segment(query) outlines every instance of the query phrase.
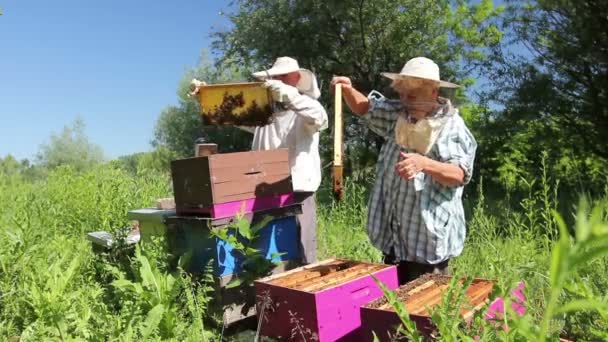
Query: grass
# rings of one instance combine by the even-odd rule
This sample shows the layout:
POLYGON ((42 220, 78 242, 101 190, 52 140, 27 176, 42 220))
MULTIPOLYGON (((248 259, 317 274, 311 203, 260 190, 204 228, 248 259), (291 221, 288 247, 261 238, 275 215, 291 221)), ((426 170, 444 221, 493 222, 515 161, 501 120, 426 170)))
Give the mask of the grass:
MULTIPOLYGON (((81 174, 67 168, 56 169, 44 182, 30 183, 17 176, 0 174, 0 312, 0 337, 19 336, 22 341, 53 340, 172 340, 218 341, 221 330, 213 330, 202 322, 206 305, 212 295, 204 280, 193 279, 181 272, 168 270, 162 244, 145 245, 135 254, 120 249, 111 255, 95 255, 85 237, 87 232, 101 230, 118 232, 118 228, 128 226, 127 210, 153 205, 153 200, 170 194, 168 175, 144 172, 134 176, 107 165, 81 174)), ((531 184, 527 196, 516 206, 487 200, 482 188, 465 202, 468 212, 468 236, 463 253, 451 263, 451 272, 499 280, 501 288, 508 289, 520 280, 525 280, 530 323, 534 326, 541 324, 550 299, 555 297, 551 289, 552 249, 560 236, 552 211, 557 208, 556 185, 544 179, 531 184)), ((319 258, 336 257, 379 262, 382 255, 370 244, 365 230, 368 182, 355 184, 346 182, 346 200, 337 204, 330 199, 326 186, 318 194, 318 230, 319 258)), ((604 304, 607 299, 599 296, 608 286, 608 260, 602 256, 582 265, 565 280, 558 294, 558 304, 588 298, 604 304)), ((601 309, 558 313, 549 320, 549 330, 580 340, 592 340, 608 329, 607 318, 601 309)), ((593 203, 606 201, 600 198, 593 203)))
POLYGON ((343 202, 335 202, 331 201, 328 205, 322 198, 320 206, 318 203, 318 239, 319 259, 323 259, 331 257, 337 257, 365 261, 381 262, 381 253, 371 245, 367 236, 365 225, 367 216, 367 206, 365 194, 365 188, 362 186, 346 182, 345 186, 347 195, 347 200, 343 202))
MULTIPOLYGON (((589 262, 572 274, 566 286, 555 296, 549 272, 552 266, 552 249, 557 238, 561 236, 554 216, 557 209, 558 183, 544 178, 537 182, 528 183, 527 195, 514 209, 508 202, 490 203, 484 198, 483 187, 479 185, 479 193, 468 197, 465 203, 469 213, 467 223, 468 236, 462 254, 450 263, 451 274, 492 279, 497 280, 499 292, 506 293, 524 280, 527 300, 527 324, 533 327, 541 325, 552 296, 560 303, 575 299, 588 298, 602 305, 608 302, 608 297, 600 297, 608 285, 608 259, 605 255, 589 262), (587 284, 584 290, 577 289, 581 284, 587 284)), ((382 256, 369 242, 365 230, 367 204, 365 186, 347 183, 348 201, 341 203, 330 202, 319 209, 319 248, 323 257, 338 256, 357 260, 380 261, 382 256)), ((600 340, 608 329, 608 321, 603 312, 594 309, 562 313, 548 320, 547 333, 564 336, 577 340, 600 340)), ((600 206, 608 202, 608 192, 602 197, 593 202, 600 206)), ((604 223, 608 220, 604 215, 604 223)))

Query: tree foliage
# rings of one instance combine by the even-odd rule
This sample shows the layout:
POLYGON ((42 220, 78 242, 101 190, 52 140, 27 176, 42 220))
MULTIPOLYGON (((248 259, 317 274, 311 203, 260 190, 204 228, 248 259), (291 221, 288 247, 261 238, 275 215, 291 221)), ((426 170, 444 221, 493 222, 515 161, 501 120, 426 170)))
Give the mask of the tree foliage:
MULTIPOLYGON (((268 67, 276 57, 287 55, 297 59, 302 67, 310 68, 317 74, 323 94, 322 101, 328 109, 333 107, 327 87, 333 74, 349 75, 357 88, 365 92, 375 89, 388 93, 388 84, 379 73, 386 71, 398 71, 408 59, 418 56, 426 56, 436 61, 441 68, 442 78, 468 85, 478 66, 486 62, 488 48, 498 43, 502 34, 493 23, 502 8, 495 8, 491 1, 484 0, 477 4, 460 1, 439 0, 435 1, 395 0, 368 1, 364 0, 314 0, 306 1, 242 0, 236 2, 237 10, 227 16, 233 25, 230 30, 216 32, 214 46, 219 52, 222 63, 230 62, 256 69, 268 67)), ((350 117, 346 125, 347 163, 354 169, 373 165, 378 147, 380 142, 350 117)), ((327 157, 331 146, 329 134, 322 134, 321 146, 327 157)), ((464 101, 463 92, 456 95, 464 101)))
POLYGON ((507 14, 504 18, 504 30, 511 33, 504 45, 494 51, 492 57, 494 62, 487 75, 490 80, 492 91, 487 92, 485 98, 500 104, 500 110, 495 110, 484 129, 487 144, 480 146, 480 153, 486 156, 482 172, 494 175, 497 181, 510 187, 519 187, 522 180, 535 178, 538 174, 542 151, 546 151, 551 175, 562 180, 562 184, 579 189, 588 189, 604 183, 608 174, 604 168, 608 159, 608 148, 603 139, 608 129, 608 110, 605 105, 608 95, 608 3, 600 1, 539 0, 535 1, 510 1, 507 14))
POLYGON ((36 158, 38 163, 48 169, 53 169, 63 165, 68 165, 79 171, 87 170, 104 160, 103 151, 99 146, 89 141, 85 133, 85 124, 81 118, 77 118, 74 122, 72 126, 65 126, 60 134, 52 134, 48 143, 41 146, 36 158))

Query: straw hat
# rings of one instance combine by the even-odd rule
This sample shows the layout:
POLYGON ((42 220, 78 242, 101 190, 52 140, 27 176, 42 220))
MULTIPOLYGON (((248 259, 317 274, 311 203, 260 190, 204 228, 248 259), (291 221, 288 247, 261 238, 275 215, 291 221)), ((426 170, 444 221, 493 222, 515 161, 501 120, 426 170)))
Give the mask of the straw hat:
POLYGON ((380 74, 392 80, 402 79, 409 77, 413 77, 431 80, 439 82, 439 87, 450 88, 458 88, 459 85, 449 82, 441 80, 438 65, 430 59, 423 57, 417 57, 411 59, 405 64, 400 73, 391 73, 385 72, 380 74))
POLYGON ((320 98, 320 92, 315 75, 309 69, 300 68, 297 61, 290 57, 278 57, 270 69, 253 73, 253 76, 261 80, 272 79, 273 76, 282 75, 297 71, 299 72, 301 77, 296 87, 300 92, 314 99, 320 98))

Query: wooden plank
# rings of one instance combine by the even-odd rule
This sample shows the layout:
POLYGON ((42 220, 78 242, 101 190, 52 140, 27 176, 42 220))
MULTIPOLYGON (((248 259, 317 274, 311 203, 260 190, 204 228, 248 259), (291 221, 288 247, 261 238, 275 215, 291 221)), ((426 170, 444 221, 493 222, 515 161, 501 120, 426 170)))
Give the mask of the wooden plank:
MULTIPOLYGON (((466 289, 464 302, 463 304, 465 307, 461 309, 461 316, 466 317, 472 315, 479 307, 483 306, 483 302, 487 299, 492 289, 493 285, 492 283, 482 282, 477 282, 472 284, 466 289)), ((430 314, 427 309, 432 307, 441 303, 445 294, 448 290, 449 284, 442 285, 443 289, 439 295, 428 297, 428 295, 424 301, 416 303, 419 307, 411 310, 410 314, 413 314, 428 317, 430 314)))
MULTIPOLYGON (((301 204, 295 204, 284 207, 264 210, 253 213, 247 213, 243 215, 243 219, 249 222, 252 226, 269 216, 275 219, 301 214, 301 204)), ((172 215, 165 218, 168 224, 185 220, 186 221, 192 221, 193 224, 197 222, 202 227, 210 229, 224 228, 228 225, 233 223, 236 221, 236 217, 214 218, 199 215, 195 216, 187 215, 188 216, 172 215)))
POLYGON ((214 154, 218 153, 218 145, 216 144, 211 143, 209 144, 196 144, 195 147, 195 157, 205 157, 214 154))
POLYGON ((441 297, 442 292, 444 288, 448 288, 445 284, 435 283, 434 285, 422 291, 411 296, 406 299, 405 304, 409 311, 413 311, 422 305, 423 306, 427 303, 424 303, 434 296, 441 297))
POLYGON ((161 198, 156 200, 156 208, 162 210, 175 209, 175 201, 173 197, 169 197, 171 198, 161 198))
POLYGON ((438 290, 434 292, 434 294, 427 298, 423 301, 418 303, 418 306, 409 314, 428 317, 430 314, 428 310, 431 309, 437 305, 441 304, 443 300, 443 297, 447 292, 449 286, 445 285, 441 285, 441 286, 438 290))
POLYGON ((213 184, 213 199, 214 203, 223 203, 259 197, 269 196, 289 193, 293 192, 293 189, 291 181, 291 176, 287 175, 274 175, 272 176, 268 176, 261 182, 257 179, 245 179, 213 184))
POLYGON ((338 263, 332 263, 328 265, 318 266, 313 269, 303 271, 293 275, 275 284, 276 285, 284 287, 293 287, 301 283, 309 281, 315 278, 321 277, 333 272, 337 272, 339 267, 348 264, 341 261, 338 263))
POLYGON ((343 264, 331 266, 325 270, 321 270, 320 276, 311 278, 308 278, 304 281, 300 281, 292 286, 293 289, 297 289, 299 290, 306 291, 306 287, 313 286, 321 281, 326 281, 328 278, 354 268, 363 266, 365 265, 358 264, 352 265, 352 262, 343 264))
POLYGON ((342 166, 342 146, 343 124, 342 115, 342 92, 341 85, 337 84, 335 88, 334 118, 334 166, 342 166))
POLYGON ((334 126, 334 147, 333 176, 333 189, 334 195, 337 200, 341 200, 343 197, 343 150, 344 146, 343 141, 343 129, 342 106, 342 88, 340 84, 337 84, 335 88, 334 111, 334 117, 335 121, 334 126))
POLYGON ((432 303, 441 301, 443 293, 444 293, 450 285, 441 285, 428 289, 420 293, 409 298, 408 299, 405 304, 407 311, 411 314, 424 311, 426 306, 430 305, 432 303))
MULTIPOLYGON (((465 319, 473 315, 475 311, 482 307, 484 300, 486 300, 492 288, 492 284, 484 283, 473 283, 465 292, 465 297, 463 305, 464 307, 460 310, 461 314, 465 319)), ((443 295, 448 292, 447 284, 445 289, 440 296, 438 296, 429 300, 422 306, 412 314, 429 317, 431 313, 424 307, 427 306, 430 308, 441 303, 443 299, 443 295)))
POLYGON ((292 279, 296 279, 309 272, 315 272, 322 267, 330 267, 336 265, 340 265, 348 263, 350 261, 339 259, 328 259, 323 261, 305 266, 286 272, 279 276, 273 276, 264 278, 259 280, 259 282, 264 282, 269 284, 278 286, 282 286, 282 284, 290 282, 292 279))
POLYGON ((212 174, 211 181, 214 183, 221 183, 231 181, 237 181, 243 178, 256 179, 263 179, 268 176, 285 175, 290 175, 290 169, 288 163, 281 162, 269 163, 264 163, 258 162, 254 164, 235 166, 220 168, 214 168, 212 174))
POLYGON ((308 291, 314 293, 322 291, 327 289, 354 281, 356 279, 372 274, 386 268, 381 265, 372 265, 365 268, 357 270, 356 272, 349 272, 344 274, 343 276, 334 278, 326 283, 321 283, 307 290, 308 291))
POLYGON ((379 271, 386 268, 390 267, 389 265, 375 264, 365 264, 364 267, 358 269, 354 267, 342 272, 339 274, 329 279, 324 279, 321 284, 310 289, 310 291, 316 292, 328 289, 328 288, 340 285, 346 283, 350 282, 356 279, 379 271))
POLYGON ((230 167, 245 166, 253 164, 257 162, 268 163, 274 163, 285 162, 289 166, 289 156, 288 149, 276 149, 273 150, 241 152, 222 154, 216 154, 208 156, 209 163, 212 170, 230 167))
POLYGON ((177 208, 184 208, 193 207, 197 208, 201 206, 209 206, 213 203, 212 198, 212 186, 210 180, 210 175, 208 158, 194 158, 171 161, 171 168, 174 196, 177 208))
MULTIPOLYGON (((327 274, 326 273, 319 271, 309 271, 307 272, 303 272, 301 276, 296 278, 291 279, 291 281, 284 283, 283 283, 279 286, 285 287, 292 288, 296 289, 298 285, 304 284, 302 283, 307 283, 312 280, 323 276, 327 274)), ((337 272, 334 270, 329 268, 329 272, 337 272)))
POLYGON ((307 291, 312 292, 316 292, 345 283, 349 281, 370 273, 376 266, 370 265, 363 265, 363 267, 358 268, 354 267, 345 271, 341 272, 334 276, 326 278, 310 287, 307 291))
POLYGON ((467 289, 466 294, 468 300, 467 304, 469 307, 462 310, 462 315, 466 317, 471 315, 487 302, 489 296, 492 291, 493 287, 493 283, 489 282, 479 282, 481 283, 474 284, 467 289))
POLYGON ((298 289, 304 291, 311 292, 315 292, 317 288, 331 286, 342 279, 347 277, 352 274, 357 274, 357 272, 364 271, 369 268, 369 264, 358 264, 346 269, 335 272, 333 272, 314 280, 314 281, 300 284, 293 289, 298 289))
POLYGON ((474 314, 476 312, 482 308, 485 304, 489 302, 489 295, 491 292, 494 284, 490 284, 489 286, 482 290, 471 296, 470 301, 472 304, 470 308, 461 310, 461 314, 465 320, 469 320, 474 314))
MULTIPOLYGON (((419 293, 435 285, 436 284, 434 280, 430 280, 412 289, 406 293, 408 297, 408 298, 413 295, 417 293, 419 293)), ((383 305, 377 308, 377 309, 382 310, 388 310, 392 309, 392 305, 389 303, 387 303, 383 305)))

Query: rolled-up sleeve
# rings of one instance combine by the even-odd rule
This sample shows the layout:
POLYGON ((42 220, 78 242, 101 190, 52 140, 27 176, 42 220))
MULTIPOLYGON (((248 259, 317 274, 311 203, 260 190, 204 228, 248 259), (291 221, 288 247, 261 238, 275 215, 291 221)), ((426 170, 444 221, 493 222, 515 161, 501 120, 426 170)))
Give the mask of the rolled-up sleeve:
POLYGON ((460 116, 454 116, 441 133, 442 137, 437 142, 439 158, 441 162, 450 163, 459 166, 464 172, 464 184, 468 184, 472 178, 474 161, 477 145, 476 141, 472 134, 466 126, 460 116))
POLYGON ((386 139, 391 139, 395 137, 393 132, 395 123, 397 119, 399 111, 403 108, 398 100, 380 99, 376 99, 372 97, 369 97, 369 111, 363 117, 371 131, 386 139))

